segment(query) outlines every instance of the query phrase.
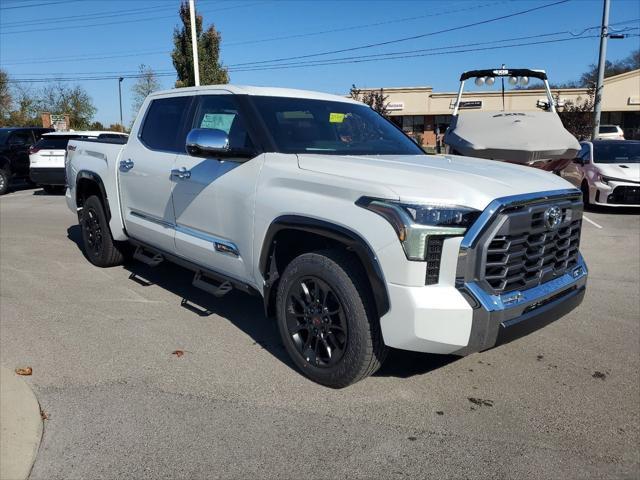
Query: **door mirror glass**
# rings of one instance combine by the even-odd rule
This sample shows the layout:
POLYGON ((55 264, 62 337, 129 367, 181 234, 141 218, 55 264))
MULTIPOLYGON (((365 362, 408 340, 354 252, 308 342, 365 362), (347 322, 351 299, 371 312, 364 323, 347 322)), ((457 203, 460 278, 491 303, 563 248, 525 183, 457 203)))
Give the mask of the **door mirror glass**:
POLYGON ((214 156, 228 156, 230 152, 229 137, 224 131, 217 129, 201 128, 197 128, 191 130, 187 136, 186 143, 186 150, 189 155, 201 157, 214 156))

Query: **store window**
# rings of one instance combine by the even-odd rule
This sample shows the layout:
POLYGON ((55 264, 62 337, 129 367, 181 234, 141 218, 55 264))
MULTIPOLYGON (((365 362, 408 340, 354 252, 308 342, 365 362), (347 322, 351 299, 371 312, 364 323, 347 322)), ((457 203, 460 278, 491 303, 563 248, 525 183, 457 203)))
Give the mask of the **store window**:
POLYGON ((413 116, 402 116, 402 128, 404 132, 411 135, 420 134, 424 133, 424 115, 417 115, 413 116))

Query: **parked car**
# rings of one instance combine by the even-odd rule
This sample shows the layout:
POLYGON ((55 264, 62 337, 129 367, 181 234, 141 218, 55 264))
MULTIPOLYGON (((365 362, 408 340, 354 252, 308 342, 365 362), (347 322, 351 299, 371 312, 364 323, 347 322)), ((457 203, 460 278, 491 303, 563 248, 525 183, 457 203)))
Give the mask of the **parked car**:
POLYGON ((0 195, 5 194, 8 190, 13 179, 28 179, 29 175, 29 148, 37 142, 41 137, 45 133, 54 131, 49 128, 27 127, 6 127, 0 129, 0 195))
POLYGON ((625 140, 624 132, 620 126, 616 125, 600 125, 598 139, 601 140, 625 140))
POLYGON ((581 149, 576 159, 563 170, 561 175, 570 182, 581 189, 583 193, 583 201, 586 206, 590 204, 612 206, 640 206, 640 141, 626 140, 598 140, 593 142, 586 141, 581 143, 581 149))
POLYGON ((56 132, 44 134, 40 140, 29 149, 30 171, 30 180, 38 186, 42 186, 46 192, 51 193, 63 192, 66 182, 65 178, 64 159, 69 139, 86 138, 100 139, 113 138, 126 138, 127 134, 115 132, 101 131, 71 131, 67 132, 56 132))
POLYGON ((66 200, 71 211, 78 214, 85 256, 97 267, 111 267, 124 261, 129 246, 135 246, 133 258, 153 267, 166 259, 194 270, 193 285, 219 297, 236 288, 263 298, 266 315, 276 318, 282 341, 297 368, 314 381, 333 387, 345 387, 377 371, 389 347, 424 352, 462 355, 488 349, 541 327, 571 311, 583 300, 588 271, 578 249, 582 214, 581 192, 558 176, 527 167, 460 156, 429 156, 389 121, 364 104, 338 96, 298 90, 223 85, 180 89, 150 94, 145 101, 124 146, 116 140, 70 140, 68 147, 66 200))

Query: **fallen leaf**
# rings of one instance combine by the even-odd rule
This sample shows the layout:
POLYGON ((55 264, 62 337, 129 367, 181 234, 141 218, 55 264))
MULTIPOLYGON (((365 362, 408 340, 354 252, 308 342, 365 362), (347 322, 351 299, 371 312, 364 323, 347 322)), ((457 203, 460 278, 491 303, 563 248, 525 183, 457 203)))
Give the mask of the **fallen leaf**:
POLYGON ((16 374, 24 376, 28 376, 32 375, 32 368, 30 367, 26 367, 24 368, 16 368, 15 371, 16 374))
POLYGON ((42 420, 47 420, 49 419, 49 415, 43 410, 41 408, 40 412, 42 420))
POLYGON ((183 356, 185 352, 182 350, 176 350, 172 352, 172 354, 177 356, 178 358, 183 356))

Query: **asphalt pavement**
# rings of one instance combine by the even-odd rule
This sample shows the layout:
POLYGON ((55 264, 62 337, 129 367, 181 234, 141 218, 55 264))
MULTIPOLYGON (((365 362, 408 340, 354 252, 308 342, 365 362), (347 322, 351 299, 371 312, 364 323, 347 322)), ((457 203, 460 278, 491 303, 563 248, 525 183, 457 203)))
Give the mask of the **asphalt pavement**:
POLYGON ((158 478, 194 479, 235 478, 313 479, 344 478, 638 478, 640 474, 640 299, 640 216, 635 212, 610 210, 589 212, 583 228, 582 250, 591 272, 585 302, 568 316, 525 338, 489 351, 462 358, 393 351, 378 374, 344 390, 331 390, 310 382, 293 368, 278 340, 275 324, 264 317, 260 300, 235 291, 219 300, 191 286, 191 273, 165 263, 154 269, 137 264, 107 269, 92 267, 79 250, 80 231, 62 196, 49 196, 38 190, 22 190, 0 197, 0 364, 11 370, 30 365, 34 374, 27 378, 46 417, 42 441, 31 475, 31 479, 158 478))

